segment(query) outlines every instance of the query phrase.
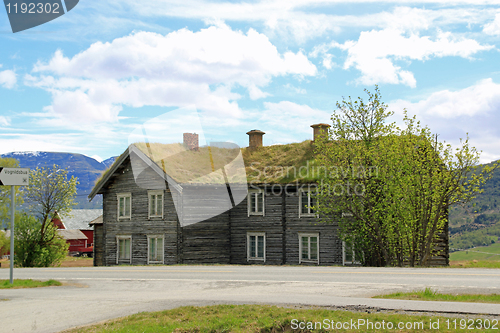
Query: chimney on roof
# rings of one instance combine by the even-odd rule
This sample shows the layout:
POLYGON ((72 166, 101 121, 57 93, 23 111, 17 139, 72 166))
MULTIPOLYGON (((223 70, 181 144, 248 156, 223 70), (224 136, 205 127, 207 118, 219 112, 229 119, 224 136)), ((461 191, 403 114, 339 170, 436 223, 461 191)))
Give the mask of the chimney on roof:
POLYGON ((323 123, 318 123, 320 124, 315 124, 310 126, 313 128, 313 141, 315 141, 321 136, 327 136, 328 134, 328 130, 331 126, 327 124, 323 123))
POLYGON ((198 151, 199 149, 199 135, 195 133, 183 133, 183 145, 188 149, 194 151, 198 151))
POLYGON ((254 130, 252 130, 246 133, 247 134, 249 135, 249 148, 251 149, 255 149, 263 146, 263 135, 266 133, 256 129, 254 130))

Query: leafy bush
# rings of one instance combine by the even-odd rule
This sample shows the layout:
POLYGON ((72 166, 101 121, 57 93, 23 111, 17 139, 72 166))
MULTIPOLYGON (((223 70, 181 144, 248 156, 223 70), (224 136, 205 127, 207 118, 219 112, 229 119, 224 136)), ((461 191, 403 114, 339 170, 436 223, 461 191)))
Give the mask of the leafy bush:
POLYGON ((69 245, 57 232, 57 228, 51 223, 46 223, 45 228, 42 229, 42 225, 35 217, 24 215, 20 220, 15 229, 15 255, 14 257, 15 265, 21 267, 43 267, 56 266, 60 264, 67 254, 69 245))

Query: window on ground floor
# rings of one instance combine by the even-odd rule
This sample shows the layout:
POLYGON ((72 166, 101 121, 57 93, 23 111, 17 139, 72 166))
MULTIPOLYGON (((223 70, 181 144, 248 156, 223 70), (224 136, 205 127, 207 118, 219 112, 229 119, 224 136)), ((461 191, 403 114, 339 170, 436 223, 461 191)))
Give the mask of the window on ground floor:
POLYGON ((164 262, 164 240, 163 236, 155 235, 153 236, 148 236, 148 264, 163 264, 164 262))
POLYGON ((319 264, 319 234, 299 233, 299 263, 306 262, 311 262, 319 264))
POLYGON ((131 236, 117 236, 117 264, 120 263, 131 263, 131 251, 132 253, 131 245, 132 247, 131 240, 131 236))
POLYGON ((247 260, 258 260, 265 261, 265 251, 266 247, 265 240, 265 233, 259 232, 248 232, 247 235, 247 260))
POLYGON ((343 245, 343 265, 345 265, 360 264, 361 262, 359 256, 360 255, 356 253, 355 249, 351 242, 345 242, 344 240, 343 245))

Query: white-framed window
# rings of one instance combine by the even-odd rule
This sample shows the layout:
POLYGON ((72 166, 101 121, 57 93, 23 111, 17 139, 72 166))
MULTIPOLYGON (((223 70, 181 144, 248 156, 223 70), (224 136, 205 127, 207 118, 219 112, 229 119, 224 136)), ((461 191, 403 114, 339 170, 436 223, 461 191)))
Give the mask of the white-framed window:
POLYGON ((356 256, 356 252, 354 248, 351 243, 343 241, 343 265, 353 265, 361 264, 361 262, 359 256, 360 255, 356 256))
POLYGON ((132 237, 130 236, 118 236, 116 237, 117 241, 117 264, 122 263, 127 263, 131 264, 132 254, 131 256, 132 250, 132 241, 131 243, 132 237))
POLYGON ((247 261, 254 260, 260 260, 265 262, 266 254, 266 240, 264 232, 247 232, 247 261))
POLYGON ((248 216, 253 215, 260 215, 264 216, 264 191, 262 190, 252 190, 248 192, 247 202, 248 210, 248 216))
POLYGON ((162 235, 148 235, 148 264, 163 264, 164 262, 164 236, 162 235))
POLYGON ((299 233, 299 263, 306 262, 311 262, 319 264, 319 233, 299 233))
POLYGON ((161 191, 148 191, 148 217, 151 218, 163 218, 163 208, 164 192, 160 190, 161 191))
POLYGON ((302 188, 299 192, 299 217, 313 217, 317 216, 316 212, 314 211, 312 207, 316 205, 316 200, 315 196, 316 190, 314 189, 306 190, 302 190, 302 188))
POLYGON ((118 220, 121 219, 131 219, 131 193, 119 193, 121 194, 117 194, 117 198, 118 204, 117 214, 118 220))

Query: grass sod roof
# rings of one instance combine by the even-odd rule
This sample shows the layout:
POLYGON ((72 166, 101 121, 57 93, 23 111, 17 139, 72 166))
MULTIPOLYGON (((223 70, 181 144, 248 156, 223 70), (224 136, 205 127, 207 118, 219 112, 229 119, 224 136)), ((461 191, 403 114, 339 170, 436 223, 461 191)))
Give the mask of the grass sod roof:
MULTIPOLYGON (((225 165, 229 182, 236 183, 272 184, 305 183, 315 183, 319 178, 318 167, 314 160, 314 147, 310 139, 302 142, 283 145, 264 146, 256 149, 243 148, 237 149, 214 147, 200 147, 198 151, 187 150, 183 145, 178 143, 170 144, 153 143, 148 146, 144 143, 135 143, 134 145, 175 181, 179 183, 224 183, 224 175, 220 171, 215 173, 211 170, 219 170, 225 165), (234 161, 241 152, 243 158, 244 166, 234 161), (244 167, 245 173, 239 172, 244 167), (213 169, 211 164, 213 160, 213 169)), ((115 168, 116 164, 122 163, 128 154, 129 148, 96 180, 96 187, 105 179, 109 172, 115 168)))

